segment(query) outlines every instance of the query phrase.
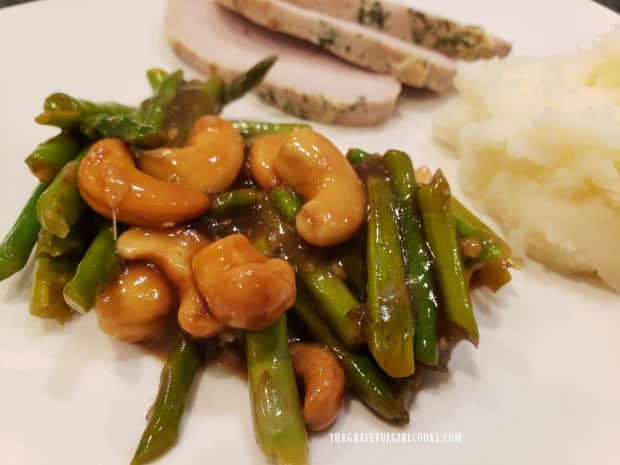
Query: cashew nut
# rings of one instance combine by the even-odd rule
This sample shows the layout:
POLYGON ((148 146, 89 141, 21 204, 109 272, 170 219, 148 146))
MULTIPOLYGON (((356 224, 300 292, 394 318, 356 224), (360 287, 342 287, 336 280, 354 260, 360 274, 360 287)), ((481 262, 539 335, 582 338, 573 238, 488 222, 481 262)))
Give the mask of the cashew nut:
POLYGON ((253 177, 260 186, 265 189, 269 189, 278 184, 278 178, 275 172, 275 161, 279 153, 280 149, 287 137, 285 134, 266 134, 256 138, 250 147, 249 156, 250 170, 253 177))
POLYGON ((345 382, 344 372, 334 354, 327 349, 316 344, 294 343, 290 348, 293 366, 297 377, 301 379, 305 387, 305 395, 303 405, 303 413, 304 419, 310 430, 319 431, 328 428, 337 418, 342 408, 345 382))
POLYGON ((100 329, 109 335, 126 342, 142 342, 156 339, 164 332, 169 323, 169 318, 176 307, 174 293, 164 276, 157 269, 144 263, 137 262, 128 264, 122 271, 118 278, 104 289, 97 297, 95 304, 100 329))
POLYGON ((78 186, 82 196, 92 209, 109 218, 115 217, 120 221, 133 225, 152 227, 170 226, 196 218, 207 210, 209 203, 208 195, 180 185, 162 181, 149 176, 136 169, 129 150, 119 139, 104 139, 92 145, 88 153, 81 162, 78 171, 78 186))
POLYGON ((141 154, 138 159, 138 166, 145 172, 155 178, 171 182, 181 183, 191 188, 208 193, 217 193, 225 191, 233 184, 241 169, 244 157, 244 140, 229 122, 215 116, 205 116, 198 119, 194 124, 188 138, 186 146, 182 148, 162 148, 148 151, 141 154))
POLYGON ((296 228, 300 236, 309 243, 318 246, 329 246, 342 243, 351 238, 362 223, 366 212, 366 197, 362 182, 340 151, 325 137, 309 129, 303 129, 291 133, 283 144, 275 163, 275 170, 278 178, 290 185, 305 198, 306 202, 296 217, 296 228))
POLYGON ((180 302, 178 313, 178 320, 181 327, 192 336, 200 338, 209 337, 223 330, 223 325, 214 319, 196 288, 192 275, 191 262, 194 255, 210 242, 198 232, 188 227, 178 227, 171 229, 159 229, 159 230, 135 228, 126 231, 117 239, 117 249, 121 257, 128 260, 146 260, 157 266, 168 278, 176 288, 180 302))
POLYGON ((234 328, 256 330, 269 326, 284 312, 293 305, 296 295, 295 272, 286 261, 278 259, 270 259, 258 252, 246 237, 235 233, 209 245, 194 256, 192 266, 196 283, 214 316, 223 323, 234 328))

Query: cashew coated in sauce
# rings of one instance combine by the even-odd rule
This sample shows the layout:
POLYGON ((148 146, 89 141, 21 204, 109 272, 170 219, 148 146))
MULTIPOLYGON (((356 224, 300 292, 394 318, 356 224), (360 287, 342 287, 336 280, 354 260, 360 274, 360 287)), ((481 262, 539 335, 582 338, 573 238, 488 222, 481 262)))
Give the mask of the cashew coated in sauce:
POLYGON ((95 304, 95 310, 97 314, 100 328, 103 332, 125 342, 143 342, 156 339, 164 333, 170 322, 170 318, 176 307, 176 301, 174 293, 165 277, 155 267, 139 262, 127 264, 115 281, 109 284, 97 297, 95 304))
POLYGON ((137 163, 141 170, 154 177, 166 181, 180 183, 197 190, 208 193, 217 193, 225 191, 231 186, 237 177, 242 166, 244 155, 244 142, 242 137, 229 122, 215 116, 205 116, 198 119, 194 124, 188 138, 186 146, 181 148, 166 147, 144 152, 138 158, 137 163))
POLYGON ((318 431, 328 428, 337 418, 342 408, 345 383, 345 378, 343 370, 334 354, 328 349, 316 344, 294 343, 290 348, 293 366, 296 374, 303 382, 305 389, 305 395, 303 405, 303 418, 311 431, 318 431))
POLYGON ((81 162, 78 171, 78 185, 81 195, 91 208, 104 216, 137 226, 157 227, 170 226, 196 218, 207 210, 209 203, 208 195, 180 185, 155 179, 136 169, 131 154, 125 145, 119 139, 104 139, 92 145, 88 153, 81 162))
POLYGON ((192 264, 196 284, 206 300, 213 315, 220 321, 228 326, 241 329, 258 330, 269 326, 284 312, 293 305, 296 295, 295 272, 286 261, 278 259, 270 259, 258 252, 246 237, 237 233, 226 237, 208 246, 195 255, 192 264))
POLYGON ((223 325, 214 319, 196 288, 192 274, 191 263, 193 256, 200 250, 209 244, 208 240, 197 231, 186 226, 169 229, 150 229, 134 228, 126 231, 117 239, 117 249, 121 257, 127 260, 146 260, 156 265, 168 278, 176 288, 179 296, 180 304, 178 312, 178 320, 181 327, 192 336, 200 338, 209 337, 223 330, 223 325))
POLYGON ((300 236, 311 244, 319 246, 329 246, 339 244, 351 238, 364 220, 366 211, 366 196, 362 182, 346 159, 334 145, 323 136, 309 129, 304 129, 290 133, 283 145, 275 162, 275 170, 278 178, 290 185, 304 197, 306 201, 296 218, 296 228, 300 236))
POLYGON ((285 134, 266 134, 256 138, 250 147, 249 156, 250 169, 252 176, 259 185, 265 189, 269 189, 278 184, 278 178, 275 172, 275 161, 279 153, 281 147, 287 137, 285 134))

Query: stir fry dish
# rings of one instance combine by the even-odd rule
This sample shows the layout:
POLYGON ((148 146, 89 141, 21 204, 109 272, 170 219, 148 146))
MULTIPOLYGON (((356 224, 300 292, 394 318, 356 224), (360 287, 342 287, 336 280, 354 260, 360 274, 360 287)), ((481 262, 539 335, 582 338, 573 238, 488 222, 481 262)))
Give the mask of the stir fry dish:
POLYGON ((379 417, 392 424, 406 424, 410 420, 403 396, 421 370, 446 370, 450 351, 463 338, 476 346, 480 339, 469 290, 480 285, 496 291, 510 281, 509 269, 515 265, 510 249, 495 233, 454 197, 443 173, 415 167, 403 151, 389 150, 382 155, 351 148, 345 156, 331 141, 307 125, 222 119, 219 114, 226 104, 243 96, 260 82, 276 59, 268 58, 227 83, 216 76, 203 81, 186 80, 181 71, 148 70, 147 77, 154 93, 138 106, 91 102, 60 93, 49 95, 36 122, 61 128, 60 134, 40 144, 25 161, 39 183, 0 247, 0 279, 6 279, 23 268, 34 251, 35 265, 29 313, 63 323, 94 308, 101 331, 121 341, 166 348, 167 358, 162 370, 159 391, 131 464, 140 465, 158 458, 175 445, 186 398, 200 367, 226 349, 238 354, 246 369, 257 442, 264 453, 282 464, 307 464, 307 431, 323 431, 337 420, 347 391, 379 417))

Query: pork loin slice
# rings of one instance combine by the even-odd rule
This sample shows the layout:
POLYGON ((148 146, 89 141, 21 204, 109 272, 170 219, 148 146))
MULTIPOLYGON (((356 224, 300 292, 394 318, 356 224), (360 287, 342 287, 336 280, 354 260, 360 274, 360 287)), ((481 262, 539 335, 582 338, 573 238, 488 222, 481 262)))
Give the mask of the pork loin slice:
POLYGON ((217 74, 228 80, 270 55, 278 55, 278 60, 257 90, 258 95, 269 103, 297 116, 328 124, 339 124, 353 126, 367 126, 379 124, 389 118, 392 114, 401 89, 400 83, 392 77, 366 71, 348 64, 315 47, 282 34, 274 33, 220 7, 211 0, 169 0, 165 20, 168 38, 173 48, 182 59, 200 71, 208 75, 217 74))
POLYGON ((424 87, 440 92, 444 92, 452 88, 452 83, 455 72, 455 61, 441 54, 414 44, 404 42, 393 37, 357 24, 321 13, 302 8, 282 0, 216 0, 219 4, 239 13, 256 23, 275 31, 283 32, 321 46, 348 61, 373 71, 391 74, 402 82, 415 87, 424 87))
POLYGON ((488 33, 479 26, 466 25, 413 8, 389 1, 371 0, 284 0, 289 3, 378 30, 404 41, 411 42, 451 57, 470 61, 508 55, 511 49, 510 43, 488 33))

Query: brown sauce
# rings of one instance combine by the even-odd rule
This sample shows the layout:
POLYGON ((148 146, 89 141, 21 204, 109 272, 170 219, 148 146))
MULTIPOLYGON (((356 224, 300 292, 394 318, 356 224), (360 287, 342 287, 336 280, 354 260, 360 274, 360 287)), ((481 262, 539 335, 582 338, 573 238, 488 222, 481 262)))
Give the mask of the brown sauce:
POLYGON ((358 163, 354 165, 354 170, 364 183, 366 182, 369 177, 374 176, 383 177, 387 177, 387 173, 386 171, 381 157, 377 156, 364 161, 358 163))
POLYGON ((215 366, 227 373, 235 376, 244 381, 247 381, 247 367, 245 354, 239 344, 226 344, 213 349, 212 351, 208 356, 207 363, 207 367, 211 366, 215 366))
POLYGON ((218 109, 210 97, 204 92, 204 83, 197 81, 189 81, 182 84, 176 93, 175 97, 166 110, 166 116, 163 127, 172 141, 171 146, 182 146, 185 142, 193 124, 200 117, 209 114, 214 114, 218 109))
POLYGON ((165 363, 168 357, 169 352, 179 338, 180 331, 177 327, 166 333, 161 335, 161 337, 156 340, 141 344, 142 347, 148 354, 165 363))

